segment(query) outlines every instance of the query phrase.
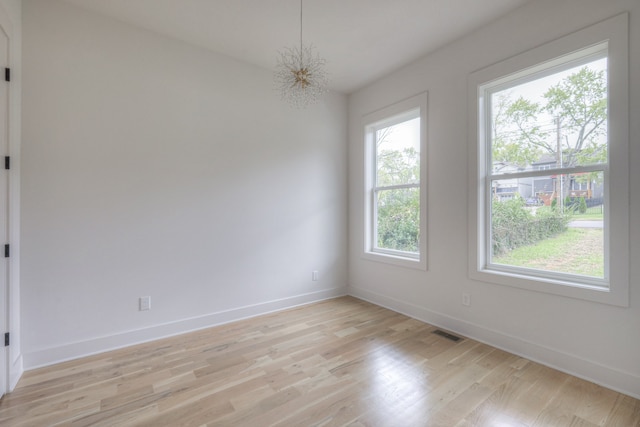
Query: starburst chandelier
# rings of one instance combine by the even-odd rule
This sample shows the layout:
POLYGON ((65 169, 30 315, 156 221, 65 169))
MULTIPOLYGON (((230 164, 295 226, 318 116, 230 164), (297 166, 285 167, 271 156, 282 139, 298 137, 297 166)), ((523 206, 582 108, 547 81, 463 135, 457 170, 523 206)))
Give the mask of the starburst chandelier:
POLYGON ((313 45, 304 45, 302 39, 302 0, 300 0, 300 47, 287 47, 280 51, 275 73, 275 82, 283 100, 298 108, 303 108, 318 101, 320 97, 327 89, 328 78, 324 68, 326 61, 316 53, 313 45))

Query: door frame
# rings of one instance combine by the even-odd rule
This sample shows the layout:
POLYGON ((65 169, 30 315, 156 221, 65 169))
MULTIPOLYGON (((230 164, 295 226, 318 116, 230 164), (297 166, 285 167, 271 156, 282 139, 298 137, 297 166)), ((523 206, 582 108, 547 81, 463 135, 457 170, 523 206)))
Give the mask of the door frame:
POLYGON ((0 351, 3 355, 0 370, 0 393, 12 391, 23 372, 22 354, 20 350, 19 293, 19 193, 20 113, 19 99, 20 95, 20 80, 19 69, 16 65, 20 60, 20 3, 13 0, 0 2, 0 30, 7 38, 7 47, 6 58, 2 58, 5 67, 10 69, 10 82, 6 82, 3 77, 0 84, 7 84, 6 115, 7 130, 3 130, 7 139, 4 147, 0 147, 0 156, 10 156, 10 166, 7 171, 4 166, 4 159, 0 159, 0 173, 6 174, 3 180, 6 184, 0 191, 0 196, 6 199, 6 210, 0 217, 0 227, 4 228, 6 241, 0 243, 0 245, 10 244, 10 257, 4 259, 6 270, 0 281, 0 291, 4 297, 4 314, 0 320, 0 351), (5 333, 10 333, 10 346, 4 346, 5 333))

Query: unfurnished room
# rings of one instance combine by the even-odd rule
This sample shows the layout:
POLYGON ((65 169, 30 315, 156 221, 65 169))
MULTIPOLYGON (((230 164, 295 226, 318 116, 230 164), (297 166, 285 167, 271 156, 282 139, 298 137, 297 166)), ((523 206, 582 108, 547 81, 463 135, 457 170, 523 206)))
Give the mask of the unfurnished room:
POLYGON ((374 427, 569 426, 640 427, 640 0, 0 0, 0 55, 4 77, 0 85, 0 235, 5 257, 0 264, 0 426, 370 426, 374 427))

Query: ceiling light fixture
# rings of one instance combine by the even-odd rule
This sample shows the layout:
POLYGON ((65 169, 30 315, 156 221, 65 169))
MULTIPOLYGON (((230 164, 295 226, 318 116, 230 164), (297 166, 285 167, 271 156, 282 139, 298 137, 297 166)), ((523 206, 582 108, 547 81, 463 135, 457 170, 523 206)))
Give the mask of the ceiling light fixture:
POLYGON ((326 90, 328 79, 327 74, 324 68, 326 61, 316 53, 313 45, 303 45, 302 36, 302 0, 300 0, 300 47, 287 47, 279 53, 275 74, 275 80, 283 100, 298 108, 304 108, 311 104, 315 103, 326 90))

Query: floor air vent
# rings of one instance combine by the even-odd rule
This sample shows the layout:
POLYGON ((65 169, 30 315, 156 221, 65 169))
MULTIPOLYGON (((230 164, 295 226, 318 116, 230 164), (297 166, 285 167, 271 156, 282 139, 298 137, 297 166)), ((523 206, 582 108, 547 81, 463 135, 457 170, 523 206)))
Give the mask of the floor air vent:
POLYGON ((462 338, 458 336, 454 335, 438 329, 438 330, 433 331, 434 334, 438 335, 455 342, 458 342, 462 340, 462 338))

